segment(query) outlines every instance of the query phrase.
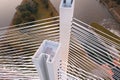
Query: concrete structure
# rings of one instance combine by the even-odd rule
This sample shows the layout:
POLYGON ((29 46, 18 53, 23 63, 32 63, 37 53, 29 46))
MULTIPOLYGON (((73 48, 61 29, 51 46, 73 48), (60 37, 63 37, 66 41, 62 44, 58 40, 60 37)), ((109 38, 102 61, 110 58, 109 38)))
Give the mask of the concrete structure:
MULTIPOLYGON (((59 68, 59 64, 61 63, 59 63, 61 60, 67 62, 68 58, 69 48, 70 36, 72 21, 74 10, 74 0, 73 1, 71 0, 66 0, 66 2, 65 4, 64 2, 65 0, 62 0, 60 6, 60 43, 59 41, 60 45, 57 44, 53 42, 48 41, 44 41, 39 48, 33 57, 33 61, 39 74, 41 80, 57 80, 58 78, 58 76, 56 75, 58 71, 57 71, 59 68), (49 51, 49 49, 54 49, 51 51, 49 51), (57 48, 57 52, 56 50, 57 48)), ((66 64, 66 69, 65 69, 67 72, 67 66, 66 64)), ((67 80, 67 75, 66 78, 67 80)))
POLYGON ((40 47, 39 48, 36 52, 32 59, 34 64, 35 64, 37 70, 40 78, 40 80, 57 80, 58 78, 56 75, 58 71, 57 71, 59 67, 60 56, 58 55, 60 55, 60 51, 58 50, 60 50, 60 46, 59 43, 51 41, 44 40, 40 47))
POLYGON ((75 0, 73 0, 72 5, 71 2, 70 4, 71 0, 66 0, 66 4, 65 4, 64 4, 64 0, 62 0, 60 6, 60 38, 61 48, 62 60, 67 62, 68 58, 69 46, 70 38, 70 34, 72 26, 71 27, 72 23, 73 16, 74 10, 74 4, 75 0), (71 6, 64 6, 66 5, 67 5, 67 4, 71 6))

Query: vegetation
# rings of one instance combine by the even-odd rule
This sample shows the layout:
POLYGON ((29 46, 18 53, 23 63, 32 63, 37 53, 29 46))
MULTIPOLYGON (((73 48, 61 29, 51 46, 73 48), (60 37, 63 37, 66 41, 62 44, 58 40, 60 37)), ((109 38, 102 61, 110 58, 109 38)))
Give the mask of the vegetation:
POLYGON ((91 26, 94 27, 94 28, 99 30, 115 38, 116 38, 116 39, 114 39, 100 32, 95 30, 95 32, 111 40, 119 44, 120 44, 120 41, 117 41, 120 40, 120 37, 119 37, 108 30, 106 29, 102 26, 96 23, 92 23, 91 26), (115 40, 117 39, 118 39, 119 40, 115 40))
POLYGON ((34 14, 37 13, 37 9, 38 5, 35 1, 31 0, 27 0, 25 1, 20 5, 16 8, 17 12, 14 19, 13 23, 14 25, 26 22, 34 21, 36 18, 34 14))
POLYGON ((17 12, 16 12, 12 22, 12 25, 14 25, 22 23, 29 22, 36 20, 45 18, 58 15, 57 12, 50 7, 49 2, 48 0, 22 0, 24 1, 20 4, 22 5, 20 5, 16 8, 17 12))

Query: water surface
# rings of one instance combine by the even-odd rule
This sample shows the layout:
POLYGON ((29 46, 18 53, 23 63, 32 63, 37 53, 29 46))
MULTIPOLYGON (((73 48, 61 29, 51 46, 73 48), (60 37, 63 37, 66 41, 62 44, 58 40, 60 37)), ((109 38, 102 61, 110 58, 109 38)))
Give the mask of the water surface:
POLYGON ((11 22, 13 18, 14 14, 16 11, 15 7, 16 8, 22 1, 23 0, 0 0, 0 27, 2 27, 10 25, 11 22))
MULTIPOLYGON (((120 26, 115 20, 105 6, 101 3, 100 2, 99 0, 75 0, 75 6, 74 17, 88 24, 91 24, 92 22, 96 22, 102 25, 105 24, 103 25, 107 25, 107 29, 108 29, 117 35, 120 35, 120 29, 119 25, 120 26)), ((51 1, 56 9, 59 11, 59 8, 60 0, 51 0, 51 1)))

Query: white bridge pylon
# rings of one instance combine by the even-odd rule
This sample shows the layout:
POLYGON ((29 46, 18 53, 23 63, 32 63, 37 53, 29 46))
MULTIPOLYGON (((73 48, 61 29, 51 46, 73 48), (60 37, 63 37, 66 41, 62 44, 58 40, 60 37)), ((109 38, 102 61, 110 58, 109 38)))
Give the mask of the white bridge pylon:
MULTIPOLYGON (((69 47, 70 37, 71 28, 73 15, 74 9, 74 0, 73 1, 71 0, 61 0, 60 9, 60 37, 59 41, 60 41, 59 43, 51 41, 46 40, 44 41, 43 42, 39 48, 34 55, 32 59, 35 66, 40 77, 40 80, 59 80, 60 78, 59 74, 60 64, 61 66, 60 62, 62 61, 67 62, 68 60, 69 47), (65 2, 67 3, 64 3, 65 2)), ((67 69, 67 65, 66 64, 66 69, 64 69, 66 74, 67 69)), ((63 79, 67 80, 67 76, 63 79)))

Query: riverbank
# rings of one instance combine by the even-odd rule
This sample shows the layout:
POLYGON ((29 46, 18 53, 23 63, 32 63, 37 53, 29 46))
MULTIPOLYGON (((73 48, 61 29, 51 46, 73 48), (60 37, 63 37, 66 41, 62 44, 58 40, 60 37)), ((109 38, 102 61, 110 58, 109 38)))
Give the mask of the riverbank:
POLYGON ((16 8, 16 12, 11 23, 11 25, 15 25, 19 24, 33 21, 42 19, 51 17, 56 16, 58 16, 58 13, 52 5, 50 1, 46 2, 43 0, 33 0, 35 1, 29 0, 23 0, 21 4, 16 8))
POLYGON ((120 22, 120 5, 116 3, 118 2, 111 0, 100 0, 100 2, 102 2, 107 8, 112 15, 119 24, 120 22))

